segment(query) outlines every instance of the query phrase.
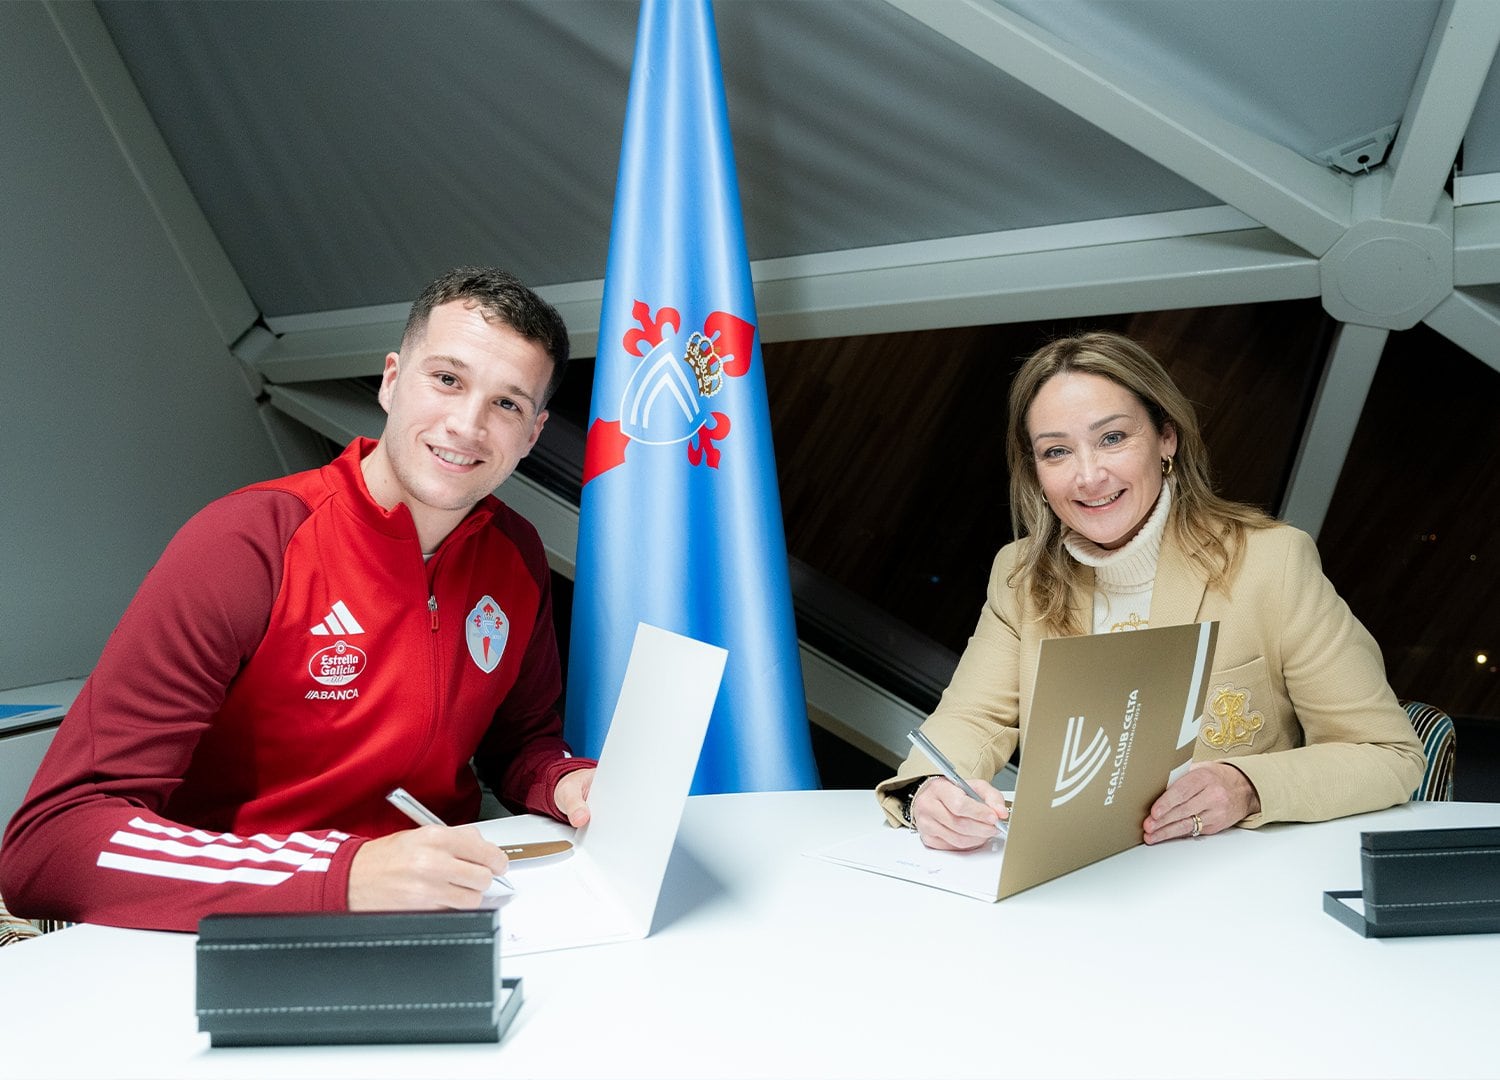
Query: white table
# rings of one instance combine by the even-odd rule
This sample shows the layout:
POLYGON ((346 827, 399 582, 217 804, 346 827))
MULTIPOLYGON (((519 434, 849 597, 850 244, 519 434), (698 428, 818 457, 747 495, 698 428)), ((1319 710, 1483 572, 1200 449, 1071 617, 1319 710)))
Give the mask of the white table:
POLYGON ((1360 888, 1359 831, 1500 824, 1500 804, 1417 804, 1325 824, 1276 826, 1132 850, 994 905, 866 873, 802 855, 879 824, 872 794, 860 790, 690 798, 652 936, 642 941, 508 959, 505 974, 524 976, 525 1004, 499 1045, 212 1050, 195 1028, 193 936, 82 927, 0 950, 0 1072, 6 1076, 169 1077, 772 1077, 1227 1076, 1492 1077, 1500 1072, 1500 1050, 1492 1042, 1500 972, 1500 935, 1364 940, 1321 911, 1323 890, 1360 888))

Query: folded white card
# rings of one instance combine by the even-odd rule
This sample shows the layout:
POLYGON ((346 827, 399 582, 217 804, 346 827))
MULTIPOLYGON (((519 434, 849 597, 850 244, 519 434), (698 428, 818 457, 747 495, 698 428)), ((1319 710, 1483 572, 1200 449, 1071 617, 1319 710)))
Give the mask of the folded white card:
POLYGON ((507 872, 515 893, 495 892, 501 911, 502 954, 512 955, 641 938, 649 934, 659 893, 727 659, 726 650, 642 623, 639 627, 589 797, 591 822, 576 832, 560 823, 529 814, 479 823, 485 837, 502 844, 573 837, 575 850, 561 855, 512 863, 507 872))

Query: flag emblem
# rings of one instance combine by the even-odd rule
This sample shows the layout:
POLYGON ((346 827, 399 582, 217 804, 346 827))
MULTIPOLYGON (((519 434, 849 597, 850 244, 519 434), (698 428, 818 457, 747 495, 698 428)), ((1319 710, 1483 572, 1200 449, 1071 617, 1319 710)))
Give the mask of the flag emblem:
POLYGON ((508 639, 509 620, 496 601, 486 593, 476 604, 466 618, 465 632, 468 651, 475 664, 485 673, 493 672, 501 660, 508 639))
POLYGON ((665 446, 687 442, 688 462, 717 469, 722 452, 714 443, 724 440, 733 428, 729 412, 708 409, 708 402, 725 388, 725 378, 738 378, 750 371, 756 328, 752 322, 725 311, 711 311, 699 329, 684 336, 680 332, 683 320, 677 308, 663 307, 653 312, 649 304, 636 299, 631 308, 636 325, 625 332, 620 342, 625 355, 638 358, 621 396, 615 420, 597 416, 590 428, 585 453, 584 485, 597 476, 625 462, 626 450, 632 443, 665 446))

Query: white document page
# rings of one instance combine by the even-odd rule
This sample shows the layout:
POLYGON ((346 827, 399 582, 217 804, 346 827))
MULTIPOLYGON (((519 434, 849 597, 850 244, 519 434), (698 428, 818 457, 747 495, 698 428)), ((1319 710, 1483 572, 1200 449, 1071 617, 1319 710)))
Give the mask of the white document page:
POLYGON ((807 854, 852 867, 992 902, 996 901, 1006 838, 999 834, 986 845, 968 852, 943 851, 927 848, 914 830, 884 826, 876 830, 807 854))
MULTIPOLYGON (((726 650, 642 623, 639 627, 589 797, 592 821, 575 835, 573 852, 512 863, 506 874, 516 889, 512 895, 497 886, 493 897, 501 910, 502 955, 513 955, 645 937, 649 933, 659 893, 727 659, 726 650)), ((529 815, 479 823, 481 832, 497 844, 569 837, 572 830, 557 822, 529 815)))
POLYGON ((576 850, 565 855, 513 863, 506 874, 516 890, 508 894, 497 886, 495 898, 501 911, 501 953, 506 956, 635 939, 646 935, 623 908, 586 853, 576 850))

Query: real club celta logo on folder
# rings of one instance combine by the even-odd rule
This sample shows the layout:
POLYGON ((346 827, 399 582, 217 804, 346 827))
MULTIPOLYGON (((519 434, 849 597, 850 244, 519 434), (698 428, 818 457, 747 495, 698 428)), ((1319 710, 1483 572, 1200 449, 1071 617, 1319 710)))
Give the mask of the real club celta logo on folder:
POLYGON ((1051 805, 1055 807, 1068 801, 1084 789, 1103 767, 1110 753, 1110 744, 1102 729, 1096 729, 1088 748, 1080 753, 1078 749, 1086 722, 1083 716, 1069 717, 1063 752, 1059 762, 1055 792, 1051 805))
POLYGON ((1158 795, 1189 765, 1204 708, 1219 624, 1201 623, 1120 633, 1051 639, 1042 642, 1037 677, 1021 751, 1013 820, 1006 841, 997 895, 1000 899, 1141 843, 1142 823, 1158 795))

